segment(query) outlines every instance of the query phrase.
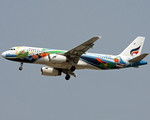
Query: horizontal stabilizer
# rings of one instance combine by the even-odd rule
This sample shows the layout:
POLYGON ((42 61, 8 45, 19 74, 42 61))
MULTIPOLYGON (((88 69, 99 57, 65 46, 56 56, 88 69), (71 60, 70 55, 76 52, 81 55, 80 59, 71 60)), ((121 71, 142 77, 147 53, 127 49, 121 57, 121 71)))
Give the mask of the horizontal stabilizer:
POLYGON ((131 62, 139 62, 143 59, 148 55, 148 53, 144 53, 144 54, 138 56, 128 61, 131 62))

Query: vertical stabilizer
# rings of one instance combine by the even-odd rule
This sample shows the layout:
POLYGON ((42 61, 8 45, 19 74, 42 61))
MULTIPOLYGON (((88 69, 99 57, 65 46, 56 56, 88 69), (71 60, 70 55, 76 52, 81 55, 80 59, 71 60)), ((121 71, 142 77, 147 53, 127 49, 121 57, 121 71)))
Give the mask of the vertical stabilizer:
POLYGON ((142 37, 140 36, 138 37, 124 50, 120 55, 126 56, 131 58, 139 56, 141 53, 145 38, 146 37, 142 37))

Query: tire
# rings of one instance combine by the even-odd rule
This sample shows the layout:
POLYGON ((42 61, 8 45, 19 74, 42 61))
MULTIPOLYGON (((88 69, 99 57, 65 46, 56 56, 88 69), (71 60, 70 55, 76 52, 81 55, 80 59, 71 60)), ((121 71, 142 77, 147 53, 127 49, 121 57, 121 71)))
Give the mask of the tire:
POLYGON ((70 75, 67 74, 65 78, 67 80, 71 79, 70 78, 70 75))
POLYGON ((75 72, 76 67, 74 66, 72 66, 70 70, 73 72, 74 70, 75 72))
POLYGON ((21 67, 19 67, 20 72, 23 68, 21 67))

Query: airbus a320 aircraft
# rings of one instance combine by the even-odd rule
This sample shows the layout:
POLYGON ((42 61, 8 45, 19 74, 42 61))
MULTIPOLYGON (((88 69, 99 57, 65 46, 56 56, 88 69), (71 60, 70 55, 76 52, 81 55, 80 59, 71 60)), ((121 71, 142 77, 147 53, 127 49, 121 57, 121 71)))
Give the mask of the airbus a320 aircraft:
POLYGON ((132 67, 138 68, 139 66, 147 64, 147 62, 142 60, 149 54, 147 53, 141 54, 142 48, 144 43, 145 37, 137 37, 123 52, 118 55, 110 55, 102 54, 90 53, 86 53, 86 51, 93 47, 95 41, 102 37, 100 36, 98 37, 94 37, 80 45, 68 51, 63 50, 51 49, 42 48, 30 47, 23 46, 10 48, 9 50, 2 53, 2 57, 6 59, 18 62, 22 63, 18 70, 22 70, 23 63, 27 63, 42 64, 47 66, 49 67, 42 67, 41 69, 41 73, 42 75, 51 76, 59 76, 63 73, 66 74, 65 80, 69 80, 71 75, 75 77, 77 75, 73 72, 77 69, 92 69, 99 70, 118 69, 132 67))

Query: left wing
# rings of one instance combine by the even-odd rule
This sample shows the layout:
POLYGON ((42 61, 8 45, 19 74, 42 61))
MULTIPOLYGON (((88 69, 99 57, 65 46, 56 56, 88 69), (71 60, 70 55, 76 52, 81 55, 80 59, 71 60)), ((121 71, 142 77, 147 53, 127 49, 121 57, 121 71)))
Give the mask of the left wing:
POLYGON ((64 56, 65 56, 70 60, 68 61, 72 64, 77 64, 77 63, 79 60, 81 55, 83 54, 88 50, 93 47, 95 41, 102 38, 100 37, 102 36, 97 36, 99 37, 94 37, 80 45, 72 49, 65 53, 64 52, 64 56))

